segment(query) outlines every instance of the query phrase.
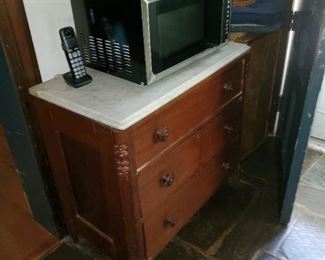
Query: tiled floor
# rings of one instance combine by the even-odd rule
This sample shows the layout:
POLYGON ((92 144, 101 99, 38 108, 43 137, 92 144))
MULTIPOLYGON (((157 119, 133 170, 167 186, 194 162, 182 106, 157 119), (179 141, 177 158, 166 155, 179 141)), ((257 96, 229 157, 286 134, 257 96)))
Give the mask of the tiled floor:
MULTIPOLYGON (((277 170, 277 161, 272 152, 274 147, 271 141, 263 146, 243 163, 240 180, 231 181, 210 200, 156 259, 161 260, 178 260, 210 259, 231 260, 250 259, 273 260, 279 259, 300 260, 325 260, 325 156, 313 151, 308 151, 305 161, 303 174, 299 187, 293 216, 289 225, 285 227, 276 223, 279 210, 279 198, 277 170)), ((51 255, 47 260, 68 259, 110 259, 89 248, 88 244, 75 245, 69 240, 60 250, 51 255)))
POLYGON ((0 260, 11 260, 38 259, 58 245, 58 240, 50 234, 35 221, 31 215, 21 183, 20 179, 16 171, 16 168, 9 149, 2 127, 0 126, 0 260))

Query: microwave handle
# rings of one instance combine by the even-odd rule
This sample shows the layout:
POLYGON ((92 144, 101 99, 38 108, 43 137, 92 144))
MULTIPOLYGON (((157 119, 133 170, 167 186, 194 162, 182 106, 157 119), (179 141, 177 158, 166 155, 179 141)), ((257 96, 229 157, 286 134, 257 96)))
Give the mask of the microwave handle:
POLYGON ((225 42, 227 39, 230 32, 231 24, 231 20, 232 4, 232 0, 222 0, 224 1, 224 5, 223 24, 222 42, 225 42))
POLYGON ((231 6, 232 2, 231 0, 206 0, 207 6, 207 18, 208 20, 206 29, 207 35, 207 42, 210 47, 218 46, 218 45, 223 43, 227 40, 230 29, 231 6), (216 31, 216 27, 210 25, 212 24, 218 24, 219 28, 217 33, 216 31))

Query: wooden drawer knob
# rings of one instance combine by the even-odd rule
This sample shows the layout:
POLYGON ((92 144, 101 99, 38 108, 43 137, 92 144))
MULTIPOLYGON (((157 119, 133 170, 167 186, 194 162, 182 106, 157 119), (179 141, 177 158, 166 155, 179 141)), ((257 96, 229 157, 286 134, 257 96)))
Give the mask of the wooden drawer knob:
POLYGON ((174 218, 170 217, 169 217, 165 220, 165 224, 164 222, 165 226, 167 226, 168 228, 172 228, 176 226, 177 222, 174 218))
POLYGON ((163 187, 168 187, 172 185, 174 181, 175 177, 175 176, 172 172, 168 172, 166 173, 161 177, 160 181, 160 185, 163 187))
POLYGON ((231 168, 231 163, 229 162, 224 162, 222 165, 223 169, 226 171, 227 171, 231 170, 232 166, 231 168))
POLYGON ((235 126, 231 124, 226 124, 224 128, 226 132, 226 133, 230 134, 234 134, 236 129, 235 130, 235 126))
POLYGON ((226 91, 224 92, 231 93, 234 89, 233 84, 230 82, 228 82, 224 84, 223 89, 226 91))
POLYGON ((155 134, 154 135, 155 140, 160 142, 164 142, 168 139, 169 133, 168 129, 166 128, 162 128, 164 129, 160 129, 156 130, 155 134))

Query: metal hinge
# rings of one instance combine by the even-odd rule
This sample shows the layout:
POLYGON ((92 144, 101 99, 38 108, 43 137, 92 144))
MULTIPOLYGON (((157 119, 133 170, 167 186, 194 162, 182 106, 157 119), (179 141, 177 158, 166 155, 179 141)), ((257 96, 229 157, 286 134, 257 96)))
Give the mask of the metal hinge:
POLYGON ((301 19, 302 15, 302 11, 297 11, 292 14, 292 18, 290 27, 292 31, 296 31, 296 29, 301 19))

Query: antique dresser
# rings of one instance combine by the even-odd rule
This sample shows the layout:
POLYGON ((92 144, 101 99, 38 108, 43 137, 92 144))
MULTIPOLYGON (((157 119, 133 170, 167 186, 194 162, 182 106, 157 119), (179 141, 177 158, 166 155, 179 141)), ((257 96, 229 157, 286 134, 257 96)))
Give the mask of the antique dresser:
POLYGON ((245 71, 249 49, 246 45, 231 42, 209 56, 147 87, 139 86, 94 70, 88 69, 94 80, 91 84, 77 90, 66 85, 61 76, 30 89, 36 114, 38 119, 51 168, 59 196, 67 229, 72 238, 76 239, 81 236, 103 249, 114 259, 153 259, 227 179, 238 170, 239 165, 241 125, 245 71))

